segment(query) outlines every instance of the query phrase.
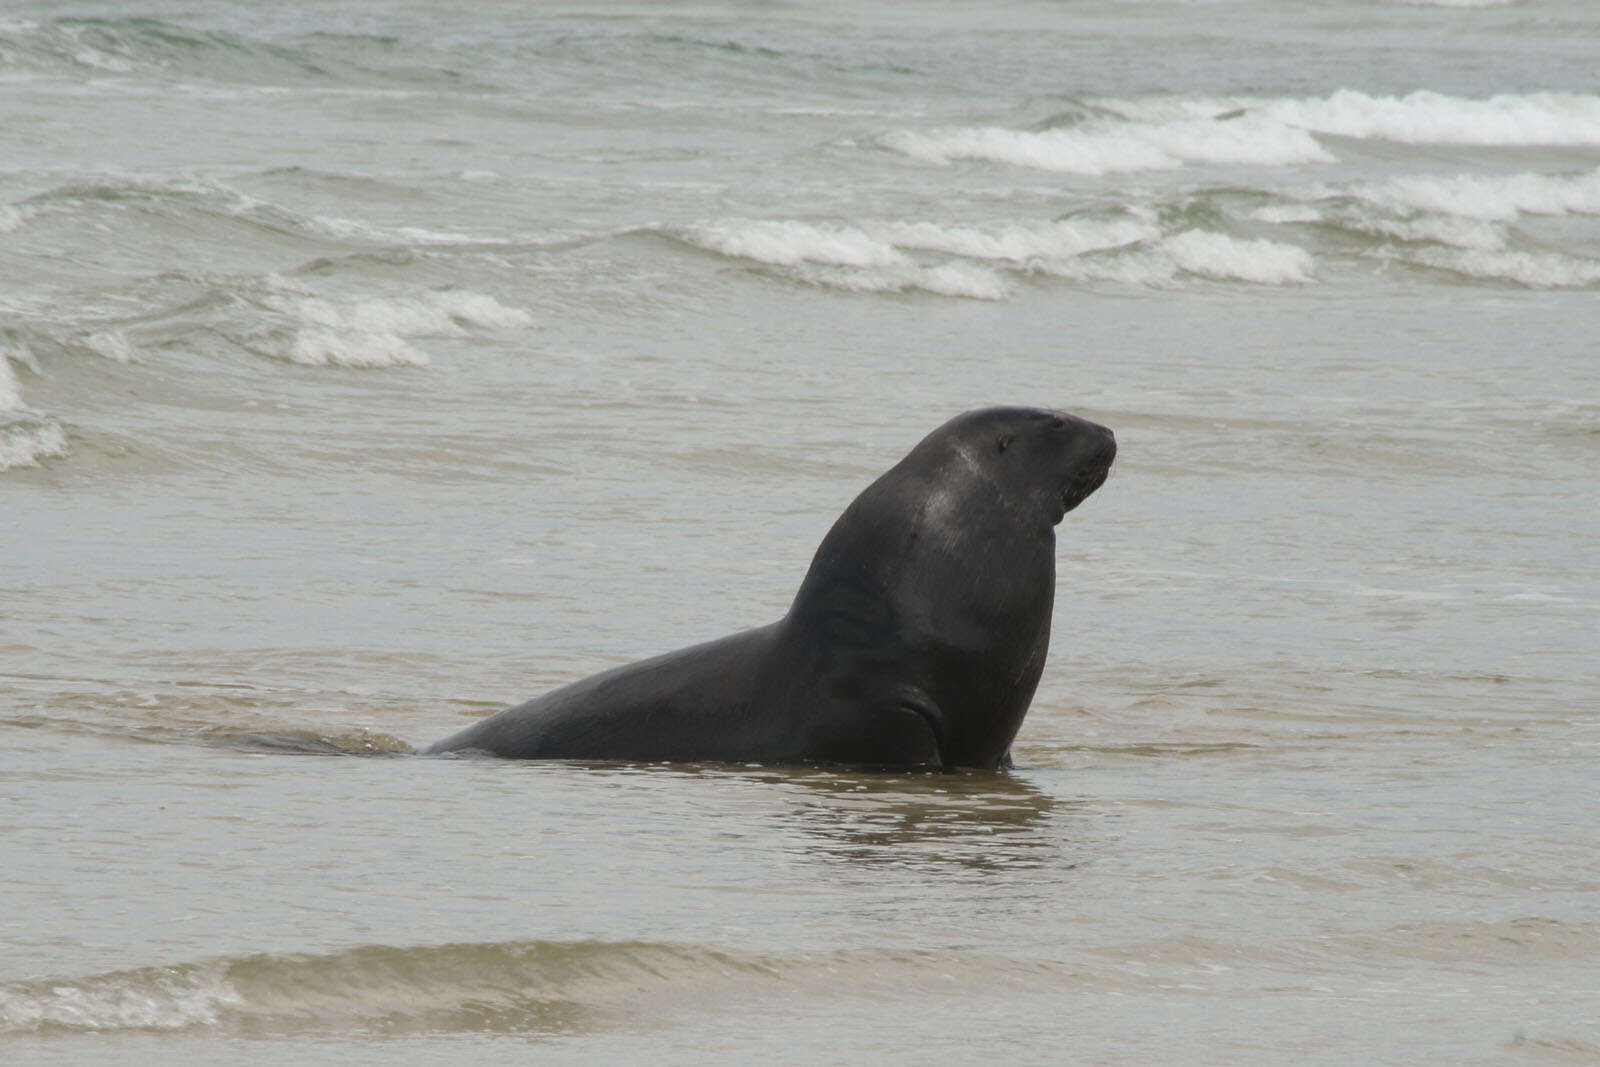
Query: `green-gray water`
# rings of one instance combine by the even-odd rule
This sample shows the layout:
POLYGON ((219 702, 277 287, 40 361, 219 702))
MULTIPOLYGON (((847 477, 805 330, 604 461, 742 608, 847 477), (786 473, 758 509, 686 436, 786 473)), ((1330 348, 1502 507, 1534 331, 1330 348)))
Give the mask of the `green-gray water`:
POLYGON ((1587 0, 619 6, 328 2, 261 5, 8 4, 0 22, 0 1052, 4 1062, 814 1062, 1002 1059, 1031 1063, 1578 1062, 1600 1057, 1600 746, 1596 473, 1600 452, 1600 100, 1593 81, 1600 26, 1587 0), (798 768, 602 767, 413 759, 404 748, 597 669, 773 620, 784 611, 820 537, 854 494, 950 414, 994 402, 1062 406, 1115 428, 1121 451, 1111 482, 1062 524, 1052 656, 1008 775, 884 776, 798 768))

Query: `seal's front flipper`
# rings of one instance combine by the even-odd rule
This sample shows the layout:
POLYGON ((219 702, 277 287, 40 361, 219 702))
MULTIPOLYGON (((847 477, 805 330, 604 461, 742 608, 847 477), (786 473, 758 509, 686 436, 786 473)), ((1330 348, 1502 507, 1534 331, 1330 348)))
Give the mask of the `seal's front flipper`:
POLYGON ((867 761, 893 767, 936 769, 944 767, 938 717, 931 710, 920 706, 897 704, 874 712, 871 718, 873 730, 869 738, 883 753, 883 758, 867 761))
POLYGON ((814 723, 807 742, 814 760, 878 768, 933 770, 944 766, 936 716, 925 709, 900 701, 890 704, 840 706, 814 723))

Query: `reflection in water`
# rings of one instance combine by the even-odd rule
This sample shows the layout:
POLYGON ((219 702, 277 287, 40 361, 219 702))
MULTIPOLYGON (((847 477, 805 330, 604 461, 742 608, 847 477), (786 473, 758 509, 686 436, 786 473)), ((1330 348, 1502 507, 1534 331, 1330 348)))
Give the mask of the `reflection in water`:
POLYGON ((634 764, 576 761, 530 761, 544 766, 519 768, 542 773, 582 770, 592 782, 607 781, 611 787, 642 787, 639 801, 663 811, 685 804, 702 815, 706 790, 653 788, 665 778, 689 779, 711 787, 716 804, 743 823, 739 830, 759 835, 770 847, 872 868, 890 867, 951 875, 1033 870, 1058 872, 1078 866, 1087 856, 1091 811, 1079 803, 1054 797, 1014 774, 987 772, 900 773, 817 766, 780 766, 672 763, 634 764))
POLYGON ((954 868, 974 872, 1027 869, 1068 869, 1077 863, 1065 853, 1062 830, 1072 808, 1015 777, 990 773, 910 775, 815 773, 785 776, 783 780, 799 794, 800 803, 783 817, 786 831, 799 833, 818 854, 855 863, 950 873, 954 868))
POLYGON ((650 768, 675 774, 765 783, 790 802, 763 807, 764 814, 791 849, 863 865, 950 871, 988 872, 1003 869, 1069 869, 1077 864, 1063 829, 1084 813, 1077 805, 1051 797, 1023 779, 1008 774, 979 772, 935 773, 888 773, 808 766, 772 767, 680 764, 650 768))

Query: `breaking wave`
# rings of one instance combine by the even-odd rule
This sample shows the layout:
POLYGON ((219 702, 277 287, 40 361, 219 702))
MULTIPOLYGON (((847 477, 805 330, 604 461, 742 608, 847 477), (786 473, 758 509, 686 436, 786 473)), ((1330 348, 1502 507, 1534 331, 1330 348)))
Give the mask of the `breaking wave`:
POLYGON ((28 410, 24 402, 21 385, 12 366, 12 360, 31 366, 33 356, 25 349, 12 344, 0 343, 0 471, 16 468, 39 466, 42 460, 65 456, 68 451, 67 435, 60 423, 54 419, 28 410))
POLYGON ((411 337, 466 337, 468 327, 491 329, 527 327, 534 321, 527 312, 505 306, 486 294, 455 290, 432 291, 415 297, 369 298, 338 301, 291 289, 285 292, 270 292, 258 298, 260 306, 282 318, 288 329, 254 339, 246 345, 266 355, 300 364, 353 367, 420 366, 428 364, 429 356, 409 343, 411 337))
POLYGON ((650 942, 528 941, 415 947, 363 946, 329 954, 247 955, 172 966, 141 967, 85 977, 0 983, 0 1033, 211 1030, 235 1033, 324 1032, 357 1029, 393 1034, 439 1031, 533 1032, 601 1027, 655 1004, 701 1004, 709 998, 768 987, 788 997, 808 987, 830 992, 841 980, 888 990, 950 981, 954 969, 978 979, 993 972, 1049 974, 1047 966, 927 952, 866 950, 767 956, 650 942))
POLYGON ((82 347, 102 357, 118 363, 126 364, 138 361, 138 355, 133 345, 122 331, 112 329, 93 332, 82 338, 82 347))
POLYGON ((1448 272, 1471 279, 1492 282, 1509 282, 1522 287, 1544 289, 1581 288, 1600 284, 1600 261, 1558 253, 1464 248, 1420 248, 1390 254, 1395 258, 1420 266, 1448 272))
MULTIPOLYGON (((1287 974, 1349 975, 1352 963, 1403 955, 1449 967, 1480 962, 1487 951, 1506 964, 1534 968, 1588 959, 1600 932, 1594 924, 1529 916, 1502 921, 1417 924, 1269 945, 1247 945, 1186 935, 1106 945, 1092 951, 1099 963, 1062 963, 960 950, 860 948, 767 952, 645 941, 522 941, 414 946, 368 945, 322 954, 253 954, 95 974, 0 983, 0 1035, 188 1031, 261 1035, 285 1033, 571 1032, 625 1025, 657 1012, 681 1015, 768 993, 788 1005, 809 997, 987 996, 1002 988, 1027 987, 1041 991, 1152 992, 1169 989, 1173 974, 1252 967, 1281 968, 1287 974)), ((1351 871, 1357 881, 1383 873, 1351 871)))
POLYGON ((1077 128, 1025 132, 993 127, 966 128, 924 133, 903 130, 886 133, 879 141, 885 147, 928 163, 947 164, 955 160, 991 161, 1055 172, 1093 176, 1125 172, 1174 169, 1190 164, 1237 164, 1280 166, 1333 161, 1335 157, 1306 132, 1274 121, 1250 117, 1235 121, 1204 117, 1149 124, 1098 120, 1077 128))
POLYGON ((1181 275, 1268 285, 1299 284, 1314 280, 1312 254, 1296 245, 1262 239, 1244 239, 1191 227, 1165 236, 1156 222, 1138 216, 982 227, 928 222, 814 223, 791 220, 726 220, 678 232, 680 239, 708 251, 785 269, 788 276, 807 283, 855 291, 899 291, 917 289, 936 294, 991 300, 1005 299, 1012 291, 1011 277, 1044 276, 1083 281, 1109 281, 1141 286, 1172 285, 1181 275), (952 254, 956 259, 925 264, 917 254, 952 254))
POLYGON ((946 164, 956 160, 984 161, 1085 176, 1172 169, 1196 164, 1277 167, 1334 162, 1338 157, 1316 134, 1417 144, 1460 144, 1490 146, 1600 146, 1600 95, 1549 92, 1471 99, 1422 90, 1393 98, 1342 89, 1324 98, 1276 98, 1160 96, 1090 101, 1061 128, 1018 130, 991 126, 922 131, 895 129, 878 137, 880 146, 929 163, 946 164))
POLYGON ((42 460, 65 456, 68 451, 67 435, 60 424, 48 418, 19 418, 0 411, 0 471, 16 468, 39 466, 42 460))
POLYGON ((1324 98, 1191 97, 1154 97, 1136 100, 1102 100, 1095 103, 1133 123, 1166 123, 1207 119, 1219 127, 1230 122, 1256 122, 1268 129, 1282 128, 1349 137, 1417 144, 1459 144, 1489 146, 1571 146, 1600 145, 1600 94, 1549 92, 1497 95, 1477 100, 1424 90, 1400 96, 1375 96, 1352 90, 1339 90, 1324 98))
POLYGON ((0 412, 16 410, 23 407, 21 388, 9 361, 14 358, 21 359, 21 352, 8 346, 0 345, 0 412))
MULTIPOLYGON (((1528 172, 1502 176, 1476 175, 1435 176, 1431 175, 1402 176, 1375 183, 1361 183, 1348 191, 1361 198, 1388 207, 1495 221, 1512 221, 1522 214, 1557 216, 1567 214, 1600 215, 1600 169, 1578 175, 1550 175, 1528 172)), ((1337 195, 1335 190, 1321 189, 1321 195, 1337 195)))

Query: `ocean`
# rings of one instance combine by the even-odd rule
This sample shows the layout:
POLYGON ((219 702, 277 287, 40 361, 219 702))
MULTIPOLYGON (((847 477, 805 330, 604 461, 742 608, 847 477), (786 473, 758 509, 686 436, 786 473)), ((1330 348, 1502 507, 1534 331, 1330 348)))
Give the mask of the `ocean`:
POLYGON ((558 5, 522 1, 62 2, 0 8, 0 1059, 8 1063, 866 1062, 1539 1064, 1600 1061, 1600 352, 1600 12, 1590 0, 1068 0, 558 5), (1120 455, 1108 484, 1060 525, 1052 653, 1007 773, 883 774, 824 767, 609 765, 415 758, 411 750, 568 680, 781 617, 822 536, 852 497, 949 416, 999 403, 1063 408, 1114 428, 1120 455))

